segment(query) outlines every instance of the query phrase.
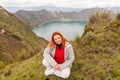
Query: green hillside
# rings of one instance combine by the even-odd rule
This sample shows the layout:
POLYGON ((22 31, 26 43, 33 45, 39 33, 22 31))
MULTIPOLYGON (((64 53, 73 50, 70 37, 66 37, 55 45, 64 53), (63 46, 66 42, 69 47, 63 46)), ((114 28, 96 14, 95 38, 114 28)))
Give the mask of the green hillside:
MULTIPOLYGON (((118 14, 114 20, 111 19, 109 14, 107 13, 98 13, 91 15, 89 22, 86 26, 85 31, 82 37, 78 37, 74 40, 76 41, 71 42, 74 48, 75 60, 72 68, 70 77, 67 79, 65 80, 120 80, 120 38, 120 14, 118 14)), ((43 50, 42 51, 30 58, 21 62, 8 65, 8 66, 0 71, 0 80, 45 80, 45 78, 46 78, 44 74, 45 68, 41 63, 43 58, 42 56, 43 50)), ((48 76, 49 80, 63 80, 63 79, 53 75, 52 76, 48 76)))
POLYGON ((38 52, 41 51, 45 43, 45 41, 37 37, 32 31, 29 26, 25 24, 25 23, 21 21, 16 17, 12 14, 10 13, 0 6, 0 69, 5 67, 7 64, 21 61, 22 60, 26 59, 34 55, 38 52))
POLYGON ((79 74, 78 74, 81 80, 120 80, 120 14, 118 14, 114 20, 110 19, 110 14, 105 12, 101 14, 99 13, 93 14, 90 18, 89 22, 86 26, 85 31, 81 38, 77 37, 75 41, 73 42, 75 50, 76 58, 76 62, 75 62, 78 67, 79 64, 79 74))
POLYGON ((104 12, 103 14, 99 14, 99 13, 94 14, 94 18, 92 15, 89 22, 86 26, 84 33, 81 38, 76 38, 76 43, 79 48, 80 48, 82 53, 84 52, 85 53, 97 53, 95 54, 104 53, 115 54, 120 53, 120 14, 119 14, 115 17, 117 18, 112 20, 108 17, 110 17, 110 15, 111 14, 107 13, 104 12), (92 19, 94 19, 94 22, 92 22, 92 19))

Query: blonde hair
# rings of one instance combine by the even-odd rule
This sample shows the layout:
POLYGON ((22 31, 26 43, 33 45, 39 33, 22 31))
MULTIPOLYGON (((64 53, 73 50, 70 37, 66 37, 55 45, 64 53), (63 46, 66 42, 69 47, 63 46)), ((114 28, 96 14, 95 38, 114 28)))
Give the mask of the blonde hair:
POLYGON ((60 36, 62 39, 62 45, 65 46, 65 42, 67 42, 69 41, 65 38, 63 36, 60 32, 54 32, 52 35, 51 40, 48 44, 47 46, 51 48, 49 49, 53 49, 54 45, 56 44, 54 40, 54 36, 56 35, 60 35, 60 36))

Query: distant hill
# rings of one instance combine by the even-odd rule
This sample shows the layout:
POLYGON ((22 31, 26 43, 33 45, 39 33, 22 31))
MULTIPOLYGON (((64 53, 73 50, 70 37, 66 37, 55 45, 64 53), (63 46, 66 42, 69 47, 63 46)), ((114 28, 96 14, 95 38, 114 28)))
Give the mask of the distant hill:
MULTIPOLYGON (((55 11, 68 12, 79 12, 85 9, 88 9, 86 8, 71 8, 63 7, 49 6, 40 6, 36 7, 8 7, 4 8, 6 9, 12 13, 14 13, 20 10, 31 11, 38 11, 42 10, 51 11, 55 11)), ((120 12, 120 7, 104 7, 104 8, 112 11, 116 13, 117 11, 117 13, 120 12)))
POLYGON ((55 11, 68 12, 80 12, 80 11, 84 9, 82 8, 70 8, 62 7, 48 6, 40 6, 36 7, 6 7, 7 10, 13 13, 14 13, 20 10, 33 11, 47 10, 48 11, 55 11))
POLYGON ((120 13, 120 7, 107 7, 106 9, 110 10, 116 13, 120 13))
POLYGON ((22 60, 26 59, 36 54, 36 53, 41 51, 45 43, 45 39, 44 41, 43 39, 36 36, 32 31, 30 27, 23 22, 18 19, 17 17, 7 11, 2 7, 0 5, 0 69, 4 67, 6 67, 4 66, 10 63, 18 62, 22 60))
POLYGON ((89 18, 91 14, 97 12, 97 11, 100 12, 105 12, 103 11, 108 12, 112 14, 112 16, 116 16, 115 15, 113 12, 103 8, 92 8, 90 9, 85 9, 79 12, 68 12, 54 11, 41 10, 39 11, 27 11, 21 10, 13 14, 16 16, 27 24, 28 24, 33 27, 33 26, 37 26, 41 24, 43 24, 47 22, 61 20, 77 20, 84 21, 88 21, 89 18))

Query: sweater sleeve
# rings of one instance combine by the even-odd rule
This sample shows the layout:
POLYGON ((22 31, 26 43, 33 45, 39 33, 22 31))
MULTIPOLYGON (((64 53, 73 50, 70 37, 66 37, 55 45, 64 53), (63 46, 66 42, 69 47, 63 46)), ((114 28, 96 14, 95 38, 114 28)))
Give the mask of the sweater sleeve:
POLYGON ((46 61, 52 66, 53 66, 54 68, 57 63, 56 62, 50 54, 50 47, 47 47, 44 51, 43 56, 46 61))
POLYGON ((71 67, 69 66, 73 64, 72 63, 74 60, 74 54, 72 45, 70 44, 68 47, 68 57, 66 61, 65 59, 65 62, 61 64, 60 65, 60 69, 65 69, 63 68, 71 67))

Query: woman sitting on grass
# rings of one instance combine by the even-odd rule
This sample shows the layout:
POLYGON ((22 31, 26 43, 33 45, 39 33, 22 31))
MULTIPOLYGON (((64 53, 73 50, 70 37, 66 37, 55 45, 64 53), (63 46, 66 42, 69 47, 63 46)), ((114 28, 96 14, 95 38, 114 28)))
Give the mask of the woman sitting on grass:
POLYGON ((70 75, 70 68, 72 67, 72 63, 74 60, 74 55, 72 45, 68 42, 69 41, 65 39, 62 34, 58 32, 54 32, 52 35, 51 40, 48 45, 46 49, 44 51, 44 55, 43 53, 44 58, 42 62, 43 64, 47 69, 45 70, 45 74, 46 76, 51 75, 53 74, 62 78, 68 78, 70 75))

